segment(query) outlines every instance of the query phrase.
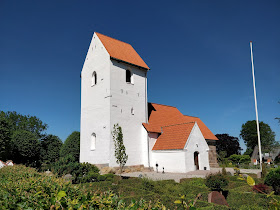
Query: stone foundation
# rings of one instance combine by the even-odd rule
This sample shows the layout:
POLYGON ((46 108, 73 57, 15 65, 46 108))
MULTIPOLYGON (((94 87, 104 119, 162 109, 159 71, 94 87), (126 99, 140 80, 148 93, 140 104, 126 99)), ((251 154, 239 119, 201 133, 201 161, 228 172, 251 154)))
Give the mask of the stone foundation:
MULTIPOLYGON (((131 166, 124 166, 123 171, 122 173, 139 172, 149 172, 154 171, 152 167, 148 168, 150 167, 144 167, 144 165, 135 165, 131 166)), ((103 168, 102 166, 100 169, 100 173, 103 174, 111 173, 118 174, 120 173, 120 168, 118 167, 111 167, 105 166, 105 163, 103 168)))

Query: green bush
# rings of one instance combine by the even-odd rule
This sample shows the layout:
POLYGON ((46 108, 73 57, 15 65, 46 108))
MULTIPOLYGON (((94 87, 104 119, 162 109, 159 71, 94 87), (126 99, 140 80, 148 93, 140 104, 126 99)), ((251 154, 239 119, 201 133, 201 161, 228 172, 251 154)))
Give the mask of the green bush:
POLYGON ((275 192, 275 194, 280 194, 280 168, 276 168, 278 169, 273 169, 269 172, 265 178, 264 183, 267 185, 272 186, 272 187, 275 192))
POLYGON ((98 180, 98 179, 95 174, 99 175, 99 169, 95 166, 89 163, 83 163, 75 162, 75 158, 71 155, 66 155, 68 156, 62 157, 58 161, 51 165, 51 169, 54 174, 55 172, 58 176, 62 176, 67 174, 71 174, 73 177, 73 183, 78 183, 91 182, 91 180, 98 180))
POLYGON ((227 187, 229 182, 227 178, 220 173, 216 173, 218 174, 211 174, 206 177, 206 186, 208 187, 213 191, 220 191, 224 189, 226 187, 227 187))
POLYGON ((222 171, 222 175, 226 176, 227 174, 225 167, 223 165, 222 171))
POLYGON ((35 169, 29 168, 21 165, 17 165, 12 167, 5 167, 0 169, 0 209, 164 209, 164 206, 157 202, 152 203, 144 201, 140 197, 138 201, 133 201, 127 204, 112 192, 108 191, 103 192, 97 191, 93 191, 89 185, 90 189, 87 189, 79 185, 73 185, 69 182, 64 181, 63 179, 52 176, 46 176, 35 171, 35 169))

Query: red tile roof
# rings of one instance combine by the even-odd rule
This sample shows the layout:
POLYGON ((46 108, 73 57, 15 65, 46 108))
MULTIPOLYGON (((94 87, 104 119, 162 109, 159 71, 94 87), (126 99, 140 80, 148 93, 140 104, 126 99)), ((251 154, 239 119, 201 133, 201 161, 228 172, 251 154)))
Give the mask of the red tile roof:
POLYGON ((163 130, 163 133, 158 139, 153 149, 154 150, 159 150, 159 148, 172 149, 177 148, 183 149, 184 146, 187 140, 190 133, 190 129, 192 129, 194 121, 195 123, 196 121, 205 139, 212 140, 218 140, 217 138, 203 122, 197 117, 185 116, 175 107, 163 105, 153 103, 149 103, 149 118, 148 123, 143 123, 143 125, 148 132, 161 133, 163 130), (184 145, 182 139, 184 137, 184 145), (178 138, 178 140, 174 139, 178 138))
POLYGON ((123 42, 118 40, 99 33, 95 32, 101 41, 111 57, 111 58, 123 61, 124 62, 132 64, 145 69, 149 70, 149 68, 147 65, 139 55, 130 44, 123 42))
POLYGON ((191 123, 186 123, 182 124, 174 125, 163 127, 163 132, 158 138, 152 150, 170 150, 183 149, 195 123, 196 122, 189 122, 191 123))

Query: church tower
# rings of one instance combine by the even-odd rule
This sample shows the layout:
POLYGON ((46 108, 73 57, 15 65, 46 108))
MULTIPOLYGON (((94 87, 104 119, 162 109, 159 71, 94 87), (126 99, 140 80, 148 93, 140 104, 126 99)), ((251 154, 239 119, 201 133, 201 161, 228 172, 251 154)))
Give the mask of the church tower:
POLYGON ((109 166, 111 167, 118 166, 115 159, 114 154, 115 149, 111 133, 114 125, 118 123, 122 128, 126 152, 128 156, 127 166, 140 165, 148 166, 148 139, 146 129, 141 125, 148 122, 147 115, 147 73, 149 68, 131 45, 104 35, 95 32, 92 38, 87 54, 81 74, 81 123, 80 154, 80 162, 87 162, 101 166, 109 166))

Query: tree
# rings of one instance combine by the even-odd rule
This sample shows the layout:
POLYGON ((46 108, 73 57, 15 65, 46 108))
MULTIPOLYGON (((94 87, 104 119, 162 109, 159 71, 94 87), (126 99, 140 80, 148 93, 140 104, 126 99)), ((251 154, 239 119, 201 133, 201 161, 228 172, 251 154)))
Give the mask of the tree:
POLYGON ((63 157, 64 157, 69 154, 73 156, 76 162, 79 162, 80 150, 80 132, 76 131, 74 131, 68 136, 61 148, 60 152, 60 156, 63 157))
POLYGON ((41 143, 41 147, 40 156, 42 162, 46 163, 50 163, 54 162, 58 160, 60 156, 60 150, 63 143, 62 142, 59 137, 58 137, 54 135, 48 135, 41 139, 40 145, 41 143))
MULTIPOLYGON (((253 150, 256 145, 258 145, 258 137, 257 132, 256 121, 254 120, 250 121, 248 121, 244 124, 242 124, 242 128, 241 131, 240 136, 244 141, 247 147, 253 150)), ((275 140, 275 134, 271 129, 269 125, 263 122, 259 122, 260 134, 261 142, 261 146, 264 148, 269 150, 273 148, 277 143, 275 140)))
POLYGON ((2 160, 4 161, 8 159, 8 153, 10 149, 9 150, 10 144, 10 132, 9 125, 6 119, 5 118, 0 116, 0 160, 2 160))
POLYGON ((230 156, 229 159, 230 160, 236 164, 245 163, 249 163, 250 161, 251 160, 249 155, 240 155, 234 154, 230 156))
POLYGON ((126 150, 124 145, 123 140, 122 128, 117 124, 115 124, 113 128, 112 134, 114 142, 115 150, 115 154, 116 162, 119 164, 120 168, 120 172, 122 173, 123 168, 125 165, 128 159, 128 155, 126 154, 126 150))
POLYGON ((45 135, 44 131, 47 129, 48 125, 44 123, 38 118, 36 116, 22 115, 14 111, 12 112, 9 111, 5 113, 6 112, 1 111, 0 113, 0 117, 5 117, 8 122, 10 128, 11 134, 15 131, 18 130, 24 130, 32 132, 34 134, 39 138, 43 137, 45 135))
POLYGON ((233 154, 241 154, 241 152, 242 148, 240 147, 239 140, 237 137, 229 136, 229 134, 216 134, 216 137, 219 139, 216 144, 216 148, 219 155, 222 151, 224 151, 226 152, 225 159, 233 154))
POLYGON ((11 140, 11 144, 12 152, 15 163, 21 163, 30 166, 37 166, 37 165, 39 161, 40 147, 40 143, 36 136, 36 135, 29 131, 22 130, 18 130, 13 133, 11 140))

